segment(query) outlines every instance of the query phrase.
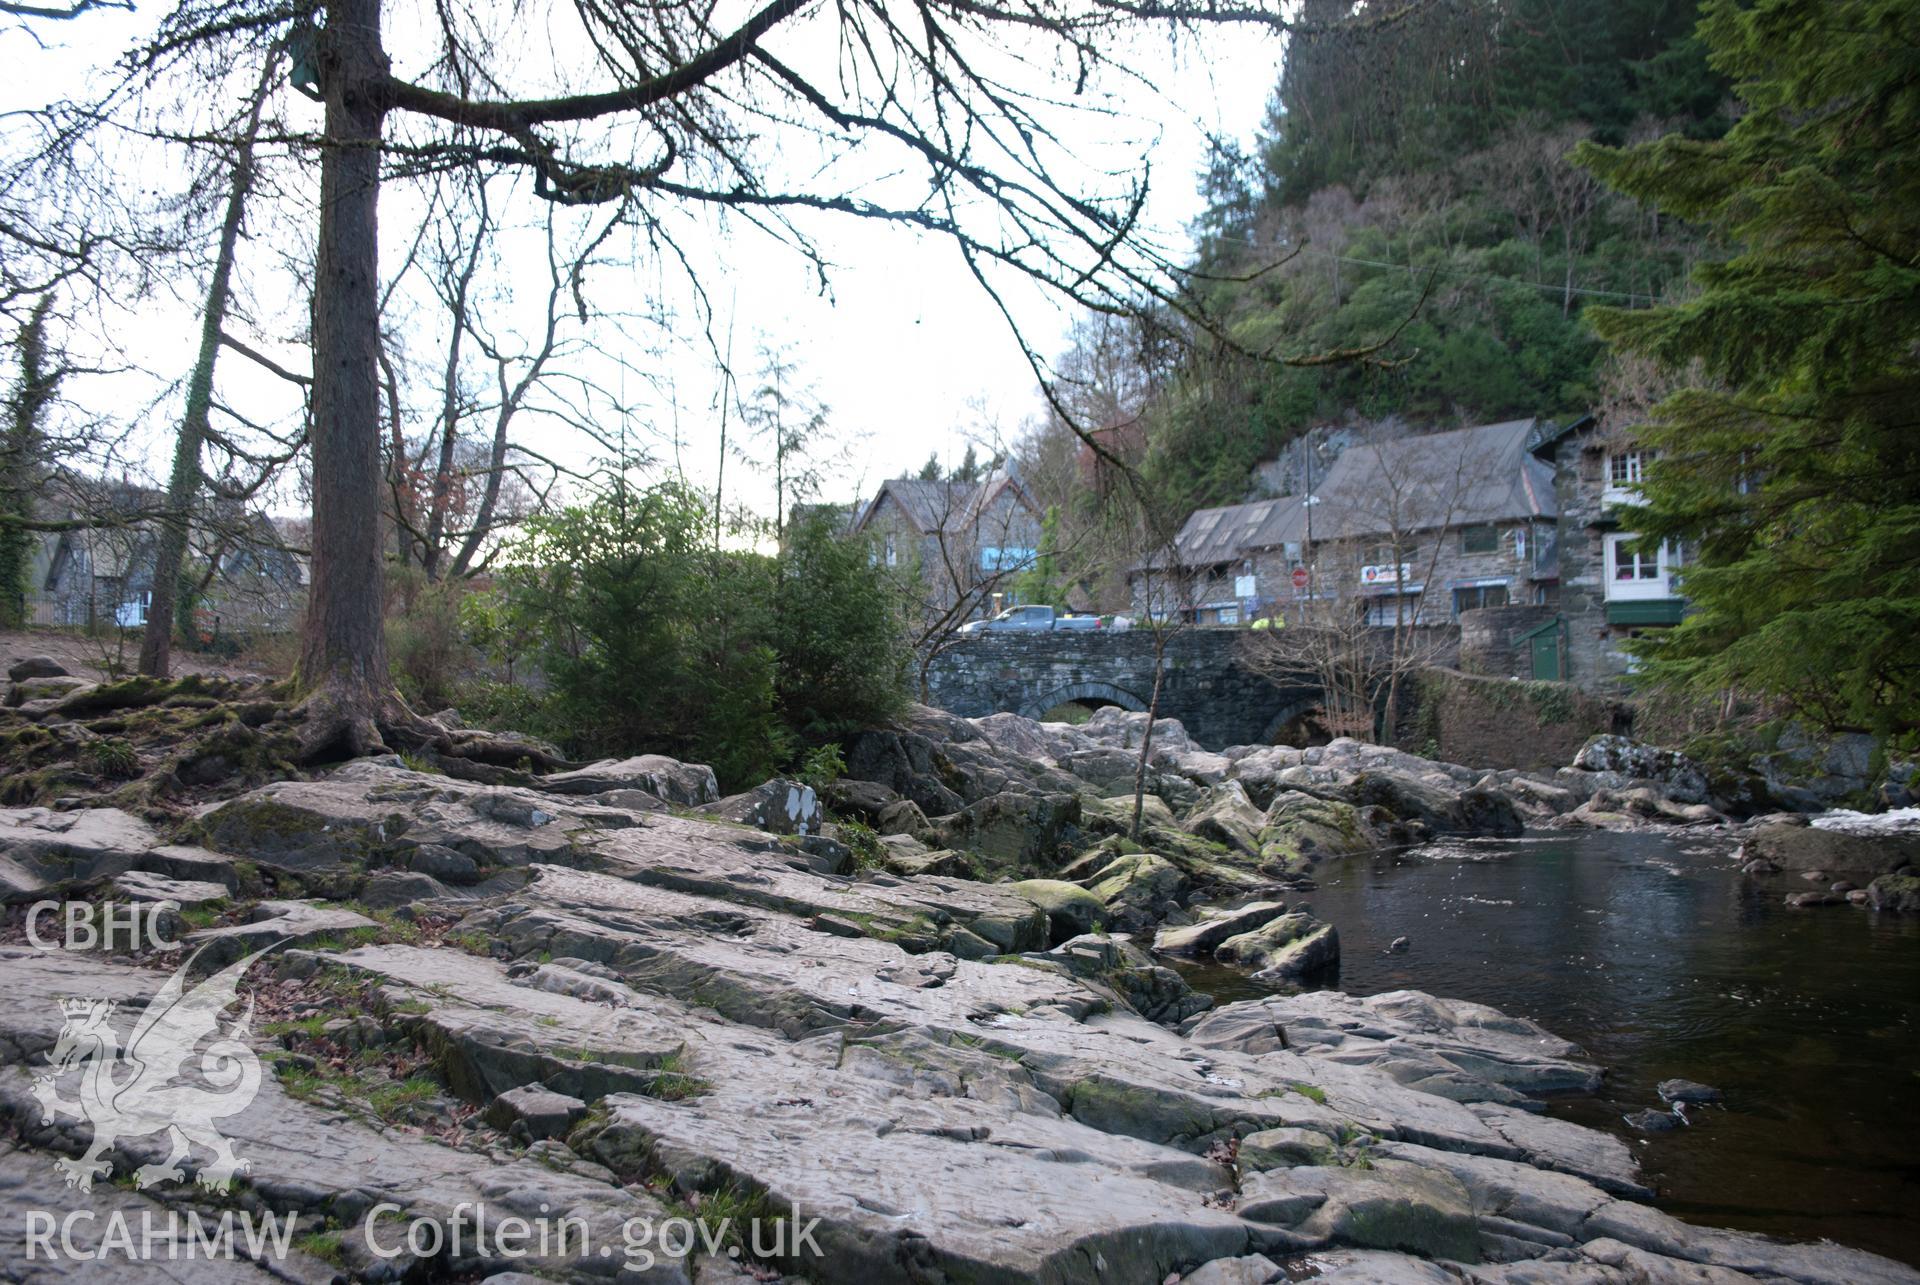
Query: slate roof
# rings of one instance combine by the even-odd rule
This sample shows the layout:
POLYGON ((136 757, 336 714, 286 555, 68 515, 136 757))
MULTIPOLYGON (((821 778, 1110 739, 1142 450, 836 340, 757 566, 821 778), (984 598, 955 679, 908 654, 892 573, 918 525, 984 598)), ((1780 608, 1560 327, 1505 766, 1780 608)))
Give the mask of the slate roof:
POLYGON ((943 529, 949 532, 962 532, 972 527, 980 514, 1009 486, 1030 510, 1034 505, 1016 479, 1001 471, 978 483, 910 478, 893 479, 883 482, 873 498, 862 507, 851 528, 857 531, 865 527, 878 511, 887 497, 892 496, 919 532, 926 534, 943 529))
POLYGON ((1467 525, 1557 517, 1552 468, 1528 449, 1538 440, 1540 421, 1532 418, 1352 446, 1340 455, 1316 493, 1315 540, 1467 525))
MULTIPOLYGON (((1312 534, 1315 541, 1430 529, 1558 516, 1551 465, 1534 454, 1547 441, 1586 422, 1579 419, 1563 429, 1549 421, 1532 418, 1350 446, 1337 459, 1313 498, 1312 534)), ((1307 541, 1308 507, 1304 497, 1294 496, 1199 510, 1191 514, 1174 540, 1174 565, 1190 570, 1235 561, 1254 552, 1307 541)), ((1158 554, 1136 565, 1135 570, 1166 565, 1158 554)))
MULTIPOLYGON (((1286 497, 1199 510, 1190 515, 1174 539, 1174 565, 1187 569, 1204 567, 1237 560, 1254 550, 1279 546, 1304 539, 1304 506, 1298 497, 1286 497)), ((1165 566, 1164 556, 1153 556, 1134 568, 1165 566)))

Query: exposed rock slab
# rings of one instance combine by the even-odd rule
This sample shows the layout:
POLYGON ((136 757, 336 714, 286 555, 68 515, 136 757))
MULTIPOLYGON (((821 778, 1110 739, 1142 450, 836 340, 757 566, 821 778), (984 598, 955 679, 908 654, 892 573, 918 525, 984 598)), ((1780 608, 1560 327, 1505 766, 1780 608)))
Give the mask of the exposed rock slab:
POLYGON ((130 870, 142 854, 160 845, 160 839, 146 823, 116 808, 90 808, 59 812, 43 808, 0 809, 0 902, 13 903, 37 899, 51 891, 86 883, 130 870))
POLYGON ((721 798, 717 780, 710 766, 683 762, 664 755, 646 754, 627 758, 599 760, 584 767, 537 778, 535 785, 543 791, 572 795, 595 795, 610 791, 639 790, 671 803, 691 807, 714 802, 721 798))

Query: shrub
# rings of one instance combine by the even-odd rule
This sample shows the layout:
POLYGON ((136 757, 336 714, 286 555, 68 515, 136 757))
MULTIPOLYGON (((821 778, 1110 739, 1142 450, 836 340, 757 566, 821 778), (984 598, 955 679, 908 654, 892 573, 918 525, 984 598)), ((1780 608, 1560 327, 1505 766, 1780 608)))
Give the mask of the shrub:
POLYGON ((389 584, 393 592, 386 623, 389 668, 404 697, 423 710, 437 710, 452 703, 459 680, 473 665, 475 655, 462 630, 460 605, 466 589, 462 581, 430 582, 416 569, 394 572, 389 584))
MULTIPOLYGON (((497 580, 497 598, 465 610, 496 657, 525 654, 552 683, 545 698, 510 696, 498 688, 471 685, 460 695, 464 711, 480 723, 519 718, 519 730, 548 735, 580 758, 655 750, 709 763, 728 785, 753 784, 792 764, 801 747, 890 716, 904 702, 908 657, 897 606, 865 544, 843 540, 824 520, 795 524, 780 555, 712 547, 709 509, 692 490, 669 482, 646 490, 619 488, 582 506, 534 519, 497 580)), ((801 770, 826 771, 831 759, 816 753, 801 770)))
POLYGON ((840 748, 837 744, 829 743, 807 752, 796 775, 800 781, 818 791, 838 780, 844 775, 846 765, 840 748))

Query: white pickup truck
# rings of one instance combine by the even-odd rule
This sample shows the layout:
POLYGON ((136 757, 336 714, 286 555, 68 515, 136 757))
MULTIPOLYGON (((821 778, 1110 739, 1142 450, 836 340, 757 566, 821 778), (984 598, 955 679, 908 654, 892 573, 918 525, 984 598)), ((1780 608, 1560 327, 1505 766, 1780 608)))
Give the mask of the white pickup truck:
POLYGON ((1009 608, 992 617, 969 622, 958 629, 961 634, 976 634, 986 632, 1036 632, 1070 630, 1089 630, 1103 627, 1104 618, 1096 615, 1072 615, 1058 613, 1052 606, 1028 605, 1009 608))

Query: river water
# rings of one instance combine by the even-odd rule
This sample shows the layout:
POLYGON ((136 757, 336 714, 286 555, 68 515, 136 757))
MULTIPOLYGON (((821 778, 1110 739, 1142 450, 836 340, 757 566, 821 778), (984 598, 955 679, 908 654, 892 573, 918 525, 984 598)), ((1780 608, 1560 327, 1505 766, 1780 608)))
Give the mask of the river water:
MULTIPOLYGON (((1551 1113, 1621 1135, 1635 1149, 1662 1208, 1686 1220, 1803 1238, 1825 1237, 1920 1265, 1920 917, 1877 914, 1854 906, 1788 910, 1783 895, 1813 886, 1795 878, 1762 886, 1738 875, 1726 836, 1545 832, 1514 840, 1472 840, 1322 864, 1311 905, 1342 937, 1342 972, 1328 984, 1359 996, 1406 987, 1489 1004, 1578 1042, 1610 1075, 1600 1098, 1553 1102, 1551 1113), (1675 1076, 1721 1088, 1726 1106, 1695 1112, 1693 1126, 1647 1137, 1625 1127, 1623 1112, 1662 1105, 1653 1086, 1675 1076), (1386 944, 1403 935, 1412 943, 1405 954, 1386 955, 1386 944)), ((1224 1002, 1265 993, 1228 969, 1184 968, 1193 984, 1224 1002)))

